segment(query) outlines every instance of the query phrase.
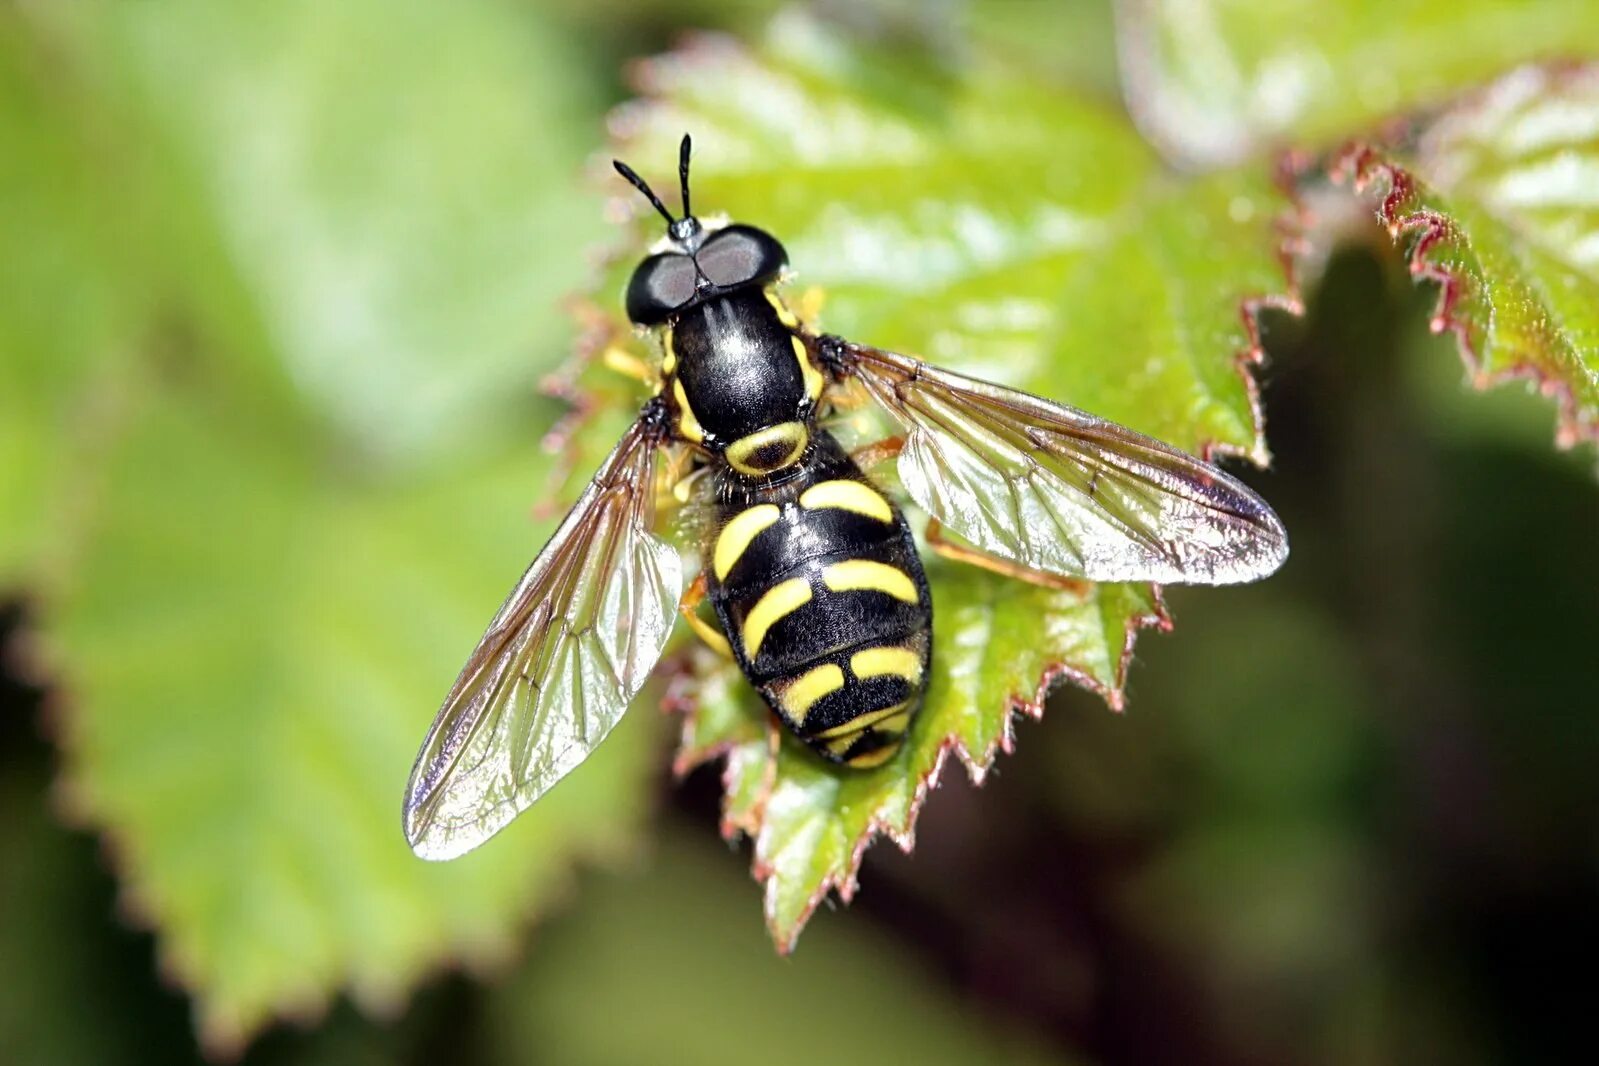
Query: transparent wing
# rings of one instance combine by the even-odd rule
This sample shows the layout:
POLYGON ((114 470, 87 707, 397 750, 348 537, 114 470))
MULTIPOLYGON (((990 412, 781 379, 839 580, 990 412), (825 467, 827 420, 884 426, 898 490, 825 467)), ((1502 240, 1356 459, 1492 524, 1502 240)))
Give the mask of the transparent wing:
POLYGON ((610 732, 659 659, 671 630, 682 585, 681 561, 675 549, 650 531, 654 511, 656 444, 642 425, 635 425, 622 439, 497 614, 445 700, 418 754, 404 798, 403 819, 408 842, 421 858, 451 859, 487 840, 588 756, 610 732))
POLYGON ((1103 581, 1221 584, 1249 581, 1272 573, 1288 555, 1286 535, 1279 518, 1255 492, 1215 467, 1167 445, 1077 409, 934 367, 907 356, 831 338, 822 341, 906 431, 897 471, 907 492, 940 523, 982 549, 1039 570, 1103 581))

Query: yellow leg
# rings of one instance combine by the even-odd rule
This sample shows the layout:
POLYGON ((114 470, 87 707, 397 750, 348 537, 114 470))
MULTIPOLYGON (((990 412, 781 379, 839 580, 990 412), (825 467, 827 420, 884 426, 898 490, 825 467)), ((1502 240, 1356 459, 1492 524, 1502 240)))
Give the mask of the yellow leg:
MULTIPOLYGON (((602 405, 595 393, 578 382, 594 358, 616 372, 654 388, 658 387, 658 375, 646 361, 630 353, 614 339, 621 336, 610 320, 610 313, 583 299, 573 306, 585 340, 574 347, 571 355, 541 381, 540 389, 544 394, 564 401, 570 408, 543 437, 543 448, 557 457, 546 482, 553 489, 558 489, 570 474, 576 456, 572 444, 575 434, 602 405)), ((553 492, 551 503, 537 505, 534 512, 544 518, 557 512, 553 492)))
POLYGON ((656 383, 656 375, 650 366, 643 360, 615 344, 606 346, 602 353, 601 361, 608 368, 622 375, 652 386, 656 383))
POLYGON ((694 484, 706 474, 709 468, 697 462, 697 454, 692 448, 676 444, 669 444, 663 449, 664 455, 656 482, 657 506, 674 507, 688 503, 692 495, 694 484))
POLYGON ((871 396, 856 379, 848 378, 842 380, 830 380, 824 390, 823 403, 826 410, 849 412, 872 407, 874 402, 871 396))
POLYGON ((993 554, 975 547, 950 541, 943 534, 941 523, 935 518, 929 518, 925 531, 925 539, 929 548, 946 558, 985 569, 998 574, 1048 588, 1082 593, 1089 587, 1084 580, 1039 570, 993 554))
MULTIPOLYGON (((678 504, 688 504, 693 494, 695 484, 709 472, 710 468, 706 466, 696 466, 674 477, 671 483, 671 494, 678 504)), ((692 459, 693 453, 687 449, 683 449, 684 454, 692 459)))
POLYGON ((734 653, 724 634, 698 614, 697 608, 704 599, 706 592, 705 576, 702 572, 691 584, 680 602, 679 610, 697 636, 714 651, 730 660, 734 659, 734 653))
POLYGON ((803 291, 796 302, 796 309, 802 322, 812 324, 820 316, 825 300, 825 293, 820 287, 810 286, 803 291))
POLYGON ((632 354, 626 348, 630 336, 617 327, 609 310, 590 300, 580 299, 573 302, 570 309, 578 321, 579 340, 566 359, 543 379, 542 388, 545 393, 577 404, 588 394, 577 384, 592 362, 597 360, 617 373, 654 387, 659 377, 648 361, 632 354))

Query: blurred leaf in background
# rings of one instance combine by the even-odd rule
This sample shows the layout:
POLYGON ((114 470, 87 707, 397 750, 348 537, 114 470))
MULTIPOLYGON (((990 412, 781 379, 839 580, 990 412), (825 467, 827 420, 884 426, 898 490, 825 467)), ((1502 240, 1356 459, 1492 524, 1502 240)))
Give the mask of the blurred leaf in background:
POLYGON ((67 470, 16 503, 22 516, 49 512, 48 491, 61 492, 59 541, 33 545, 59 567, 45 621, 51 659, 66 675, 67 796, 74 815, 111 833, 130 911, 162 929, 164 964, 196 992, 201 1031, 211 1047, 234 1048, 272 1013, 314 1013, 332 990, 347 986, 368 1006, 394 1008, 420 973, 448 959, 481 963, 507 956, 531 902, 563 882, 570 856, 616 852, 645 804, 647 716, 579 782, 517 832, 524 842, 445 868, 416 863, 398 831, 397 791, 429 712, 493 604, 541 541, 524 510, 541 492, 543 462, 532 453, 545 406, 528 399, 539 368, 561 357, 569 337, 556 297, 580 279, 598 210, 575 186, 584 126, 600 104, 601 83, 584 81, 560 34, 508 4, 450 13, 424 4, 156 6, 14 12, 5 16, 18 89, 13 122, 26 126, 33 92, 63 113, 39 133, 69 145, 36 153, 23 173, 68 220, 59 278, 21 281, 44 301, 63 301, 74 269, 117 293, 92 336, 51 304, 6 321, 46 334, 13 342, 48 379, 75 358, 93 368, 16 446, 46 454, 65 441, 92 470, 67 470), (104 232, 91 224, 102 209, 126 221, 104 232), (126 272, 132 292, 115 291, 110 273, 126 272), (96 156, 93 181, 72 151, 96 156))
MULTIPOLYGON (((1125 719, 1070 687, 978 793, 951 774, 923 815, 915 857, 876 848, 850 922, 824 922, 794 961, 772 959, 736 858, 703 843, 722 797, 715 772, 695 772, 674 792, 653 862, 589 878, 538 934, 524 931, 587 856, 627 857, 664 781, 655 689, 597 759, 490 847, 443 868, 415 862, 398 832, 398 792, 429 715, 494 606, 548 532, 550 459, 534 443, 563 410, 534 391, 570 347, 560 296, 584 288, 614 325, 618 264, 596 286, 591 244, 635 251, 583 184, 629 70, 653 101, 610 118, 630 161, 658 175, 685 123, 699 142, 697 199, 778 231, 806 285, 826 290, 822 326, 1033 388, 1167 437, 1264 455, 1249 390, 1233 363, 1253 339, 1242 301, 1282 290, 1276 154, 1296 147, 1298 189, 1322 204, 1325 152, 1363 135, 1384 167, 1448 224, 1428 251, 1477 284, 1466 317, 1489 371, 1535 365, 1570 392, 1569 440, 1593 425, 1591 206, 1581 194, 1597 124, 1585 66, 1498 74, 1527 59, 1599 57, 1599 8, 1574 0, 1307 4, 824 4, 768 22, 774 4, 288 4, 162 5, 101 2, 0 7, 0 575, 28 612, 9 618, 8 674, 49 684, 46 712, 16 683, 0 693, 0 1060, 101 1063, 194 1060, 189 1011, 210 1053, 237 1051, 273 1017, 296 1019, 248 1046, 250 1062, 712 1061, 748 1057, 1147 1062, 1532 1061, 1587 1029, 1580 991, 1526 978, 1580 965, 1593 948, 1594 794, 1592 458, 1549 453, 1549 406, 1509 391, 1465 401, 1429 321, 1433 293, 1411 298, 1395 261, 1315 246, 1309 320, 1266 317, 1274 473, 1253 476, 1294 531, 1294 564, 1265 586, 1173 596, 1182 631, 1142 651, 1125 719), (59 763, 54 808, 99 834, 102 850, 46 813, 45 784, 59 763), (740 40, 681 40, 691 27, 728 29, 740 40)), ((929 722, 983 748, 1012 729, 1001 704, 1063 654, 1103 691, 1121 693, 1120 633, 1151 605, 1145 590, 1088 590, 1073 604, 936 565, 942 661, 976 671, 942 681, 929 722), (1024 639, 1047 613, 1054 647, 1024 639)), ((905 823, 910 776, 842 787, 791 761, 798 866, 776 911, 791 928, 821 883, 853 879, 849 842, 881 803, 905 823)), ((732 825, 752 828, 761 759, 747 690, 719 674, 720 716, 694 720, 693 744, 734 743, 732 825)), ((614 437, 625 402, 578 439, 577 468, 614 437)))
POLYGON ((772 962, 770 945, 754 922, 736 917, 747 912, 748 880, 701 838, 667 838, 649 885, 598 883, 580 913, 554 927, 536 964, 495 992, 487 1009, 487 1025, 504 1047, 523 1049, 511 1062, 544 1062, 543 1048, 564 1048, 563 1062, 582 1064, 641 1062, 690 1065, 746 1062, 753 1052, 769 1063, 805 1066, 830 1046, 837 1058, 858 1061, 974 1062, 993 1059, 1020 1064, 1074 1061, 1044 1048, 1026 1025, 1004 1025, 966 1009, 943 989, 910 950, 877 933, 820 935, 791 961, 772 962), (758 966, 762 975, 757 982, 743 977, 758 966), (630 1024, 614 1023, 623 1008, 630 1024))
POLYGON ((1599 14, 1587 0, 1476 0, 1460 4, 1431 0, 1278 0, 1117 0, 1116 9, 1122 73, 1131 110, 1151 139, 1180 164, 1205 167, 1235 163, 1282 148, 1325 149, 1404 112, 1435 106, 1521 62, 1585 57, 1599 47, 1599 14))

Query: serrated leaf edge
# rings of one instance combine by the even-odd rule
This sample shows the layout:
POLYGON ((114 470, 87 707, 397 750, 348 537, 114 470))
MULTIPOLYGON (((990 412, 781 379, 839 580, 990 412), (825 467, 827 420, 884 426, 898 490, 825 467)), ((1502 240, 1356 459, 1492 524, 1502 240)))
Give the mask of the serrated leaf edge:
POLYGON ((1531 382, 1541 394, 1554 400, 1556 408, 1555 445, 1565 451, 1584 443, 1599 443, 1599 412, 1587 409, 1577 397, 1569 383, 1512 353, 1509 367, 1489 371, 1470 336, 1470 324, 1457 313, 1465 283, 1462 275, 1430 257, 1434 248, 1452 237, 1471 247, 1470 237, 1447 216, 1431 209, 1407 207, 1415 198, 1418 180, 1410 169, 1392 159, 1380 145, 1355 140, 1338 151, 1324 170, 1333 183, 1349 186, 1356 195, 1375 197, 1377 219, 1398 249, 1409 234, 1415 236, 1405 260, 1412 278, 1437 284, 1441 291, 1428 327, 1434 334, 1453 333, 1471 387, 1480 392, 1519 380, 1531 382))
MULTIPOLYGON (((99 862, 115 879, 114 916, 122 926, 149 934, 154 939, 155 970, 162 985, 187 998, 195 1037, 205 1059, 225 1063, 238 1060, 260 1034, 282 1023, 308 1030, 326 1017, 337 999, 346 997, 374 1018, 392 1017, 416 989, 443 974, 459 972, 477 976, 507 971, 526 953, 530 930, 575 897, 584 870, 615 868, 625 863, 638 848, 620 833, 574 842, 566 854, 566 862, 536 887, 525 888, 505 925, 512 932, 496 947, 477 946, 468 952, 451 945, 384 988, 351 966, 341 965, 324 980, 310 978, 252 1016, 212 1008, 206 968, 169 930, 170 904, 143 872, 150 868, 150 859, 134 835, 118 824, 83 777, 80 700, 74 695, 67 655, 45 630, 48 600, 29 613, 0 655, 4 665, 42 689, 37 726, 58 754, 47 802, 52 813, 65 829, 94 835, 99 862)), ((638 821, 649 820, 647 805, 638 821)))
POLYGON ((969 781, 981 788, 999 753, 1012 754, 1015 744, 1015 725, 1018 714, 1041 722, 1048 696, 1062 678, 1100 695, 1116 711, 1123 709, 1126 679, 1139 631, 1150 627, 1167 633, 1173 624, 1156 585, 1153 611, 1128 618, 1114 684, 1108 687, 1080 669, 1058 661, 1043 668, 1031 698, 1015 692, 1008 696, 1004 730, 980 755, 972 752, 957 735, 942 738, 931 766, 919 777, 907 808, 903 832, 875 814, 855 841, 844 872, 826 875, 814 888, 786 937, 777 925, 771 878, 774 872, 756 859, 752 862, 752 876, 763 889, 763 909, 768 931, 779 954, 791 954, 803 930, 822 902, 836 889, 840 901, 849 905, 859 889, 859 872, 866 852, 880 836, 890 839, 905 855, 914 851, 916 825, 921 810, 932 790, 938 785, 949 755, 954 753, 966 769, 969 781))

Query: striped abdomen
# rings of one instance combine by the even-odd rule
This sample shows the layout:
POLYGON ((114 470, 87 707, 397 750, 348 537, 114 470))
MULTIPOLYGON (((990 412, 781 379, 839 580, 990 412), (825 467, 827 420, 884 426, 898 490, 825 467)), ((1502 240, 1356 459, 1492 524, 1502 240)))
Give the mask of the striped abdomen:
POLYGON ((878 766, 894 754, 921 700, 929 660, 931 616, 928 588, 909 528, 897 508, 873 487, 829 434, 817 430, 808 453, 780 484, 754 487, 726 475, 718 496, 723 500, 720 529, 710 541, 706 569, 708 594, 745 674, 794 733, 828 759, 860 767, 878 766))

